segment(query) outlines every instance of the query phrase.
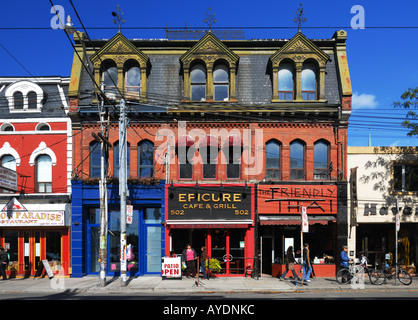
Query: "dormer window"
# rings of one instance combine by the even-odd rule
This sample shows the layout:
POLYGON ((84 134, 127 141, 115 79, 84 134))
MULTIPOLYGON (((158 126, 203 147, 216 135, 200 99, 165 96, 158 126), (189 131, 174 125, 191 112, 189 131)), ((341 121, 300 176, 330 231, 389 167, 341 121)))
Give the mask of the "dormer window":
POLYGON ((106 95, 111 96, 116 99, 117 93, 118 77, 118 73, 116 65, 113 61, 108 61, 108 60, 103 63, 102 70, 102 80, 104 84, 104 91, 106 95))
POLYGON ((125 72, 125 93, 127 97, 135 99, 139 99, 141 91, 141 71, 138 62, 134 60, 130 60, 126 63, 125 72))
POLYGON ((316 100, 317 96, 316 92, 317 88, 316 75, 316 66, 312 63, 307 63, 303 65, 301 76, 301 91, 303 100, 316 100))
POLYGON ((41 112, 43 105, 42 101, 44 97, 44 93, 41 87, 35 83, 30 81, 24 80, 23 81, 19 81, 9 85, 5 92, 5 95, 8 101, 10 112, 41 112))
POLYGON ((206 70, 203 65, 199 64, 198 64, 191 68, 191 100, 194 101, 205 101, 206 99, 206 70))
POLYGON ((226 66, 222 64, 220 64, 215 67, 213 72, 214 82, 214 100, 217 101, 228 101, 229 99, 229 72, 226 66))
POLYGON ((278 94, 279 100, 294 100, 294 70, 293 66, 289 63, 284 63, 279 66, 278 75, 278 94))
POLYGON ((22 92, 18 91, 13 94, 14 109, 19 110, 23 110, 24 106, 24 98, 22 92))

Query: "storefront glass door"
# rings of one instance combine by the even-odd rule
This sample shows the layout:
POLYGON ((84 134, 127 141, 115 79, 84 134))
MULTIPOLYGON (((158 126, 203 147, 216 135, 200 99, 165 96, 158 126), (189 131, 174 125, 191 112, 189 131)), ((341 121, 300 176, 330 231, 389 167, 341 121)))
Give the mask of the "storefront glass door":
POLYGON ((227 256, 227 242, 227 237, 228 229, 212 229, 211 232, 211 258, 219 260, 221 265, 222 269, 220 273, 225 274, 229 273, 229 260, 227 256))

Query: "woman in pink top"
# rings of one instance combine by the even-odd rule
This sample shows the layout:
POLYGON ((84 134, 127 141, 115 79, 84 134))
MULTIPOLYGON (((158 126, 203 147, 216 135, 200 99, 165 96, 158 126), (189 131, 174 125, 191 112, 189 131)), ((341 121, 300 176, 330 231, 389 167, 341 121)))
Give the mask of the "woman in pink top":
POLYGON ((196 276, 196 261, 197 255, 194 249, 188 244, 187 244, 185 249, 183 250, 182 255, 182 261, 187 263, 186 264, 186 273, 187 279, 191 273, 193 278, 194 277, 196 276))

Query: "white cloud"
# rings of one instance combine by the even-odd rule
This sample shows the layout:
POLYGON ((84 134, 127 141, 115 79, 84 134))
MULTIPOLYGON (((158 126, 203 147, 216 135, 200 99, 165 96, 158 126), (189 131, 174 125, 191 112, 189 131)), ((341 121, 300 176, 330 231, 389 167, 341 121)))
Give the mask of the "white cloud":
POLYGON ((376 99, 376 96, 372 94, 368 94, 362 93, 363 94, 358 94, 358 92, 355 92, 352 96, 352 108, 355 109, 372 108, 372 109, 377 107, 378 103, 376 99))

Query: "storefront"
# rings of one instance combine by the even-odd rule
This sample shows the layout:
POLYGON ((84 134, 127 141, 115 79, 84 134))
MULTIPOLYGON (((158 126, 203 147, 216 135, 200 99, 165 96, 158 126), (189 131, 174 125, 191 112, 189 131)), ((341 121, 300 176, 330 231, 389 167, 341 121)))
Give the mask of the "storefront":
POLYGON ((48 260, 54 274, 58 276, 68 276, 70 268, 70 246, 68 221, 69 213, 69 205, 61 203, 50 204, 44 203, 29 203, 25 202, 24 205, 15 198, 12 198, 3 208, 0 212, 0 243, 9 255, 9 264, 6 270, 7 276, 13 278, 27 277, 34 276, 42 260, 48 260))
POLYGON ((191 245, 199 255, 202 247, 206 247, 210 258, 218 260, 222 269, 217 273, 222 276, 244 275, 246 268, 252 268, 254 264, 254 186, 249 184, 173 184, 166 185, 166 189, 165 243, 165 256, 181 255, 187 243, 191 245))
MULTIPOLYGON (((161 274, 161 260, 164 250, 164 229, 162 225, 162 221, 164 214, 164 202, 162 202, 165 180, 159 184, 146 186, 142 185, 128 185, 129 193, 128 202, 132 207, 132 218, 126 225, 127 251, 127 276, 140 276, 146 274, 161 274)), ((81 277, 87 274, 99 274, 100 270, 99 250, 100 240, 100 206, 98 185, 89 185, 79 181, 73 181, 72 222, 72 277, 81 277)), ((119 185, 108 185, 108 227, 106 268, 107 276, 120 276, 120 237, 121 231, 119 185)))
POLYGON ((384 202, 360 201, 358 204, 358 210, 356 222, 357 226, 355 231, 356 239, 356 251, 357 257, 364 255, 368 257, 370 264, 379 268, 383 267, 386 263, 391 266, 395 263, 396 245, 398 252, 398 263, 411 273, 415 274, 418 254, 418 218, 416 214, 418 208, 415 203, 402 201, 398 202, 399 209, 399 220, 398 243, 396 240, 396 222, 395 220, 396 206, 394 202, 389 204, 384 202))
POLYGON ((349 251, 352 257, 360 258, 365 254, 373 267, 382 268, 387 264, 393 266, 396 260, 396 250, 398 254, 397 259, 400 266, 412 274, 416 274, 416 267, 418 260, 418 147, 349 147, 347 152, 350 171, 351 189, 349 195, 349 251), (396 222, 396 214, 398 212, 399 224, 397 229, 396 222))
POLYGON ((261 257, 261 272, 272 275, 276 277, 281 275, 285 268, 284 259, 288 247, 292 246, 296 259, 300 258, 301 244, 308 243, 315 276, 322 277, 335 276, 336 267, 335 262, 336 253, 337 211, 337 186, 333 185, 317 184, 309 185, 305 184, 265 185, 259 184, 257 188, 257 208, 259 220, 259 238, 261 257), (308 232, 304 232, 301 239, 301 212, 302 207, 306 208, 309 226, 308 232))

